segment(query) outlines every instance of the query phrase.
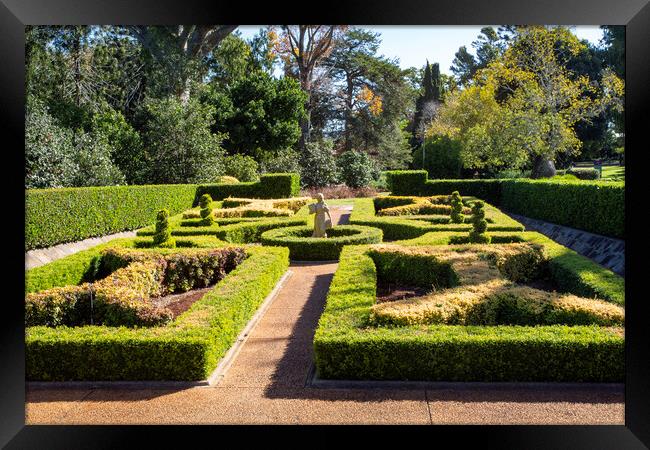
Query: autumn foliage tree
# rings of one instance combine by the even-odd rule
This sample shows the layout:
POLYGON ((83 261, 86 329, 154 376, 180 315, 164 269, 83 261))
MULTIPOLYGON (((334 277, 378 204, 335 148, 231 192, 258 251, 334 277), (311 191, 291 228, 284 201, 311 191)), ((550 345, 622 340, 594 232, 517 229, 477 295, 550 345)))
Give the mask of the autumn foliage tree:
POLYGON ((559 153, 579 153, 582 144, 576 135, 574 127, 579 121, 589 120, 611 107, 620 108, 624 84, 611 70, 603 70, 598 80, 577 74, 567 68, 567 61, 585 46, 565 27, 530 26, 518 28, 511 44, 503 54, 484 69, 477 72, 475 84, 449 97, 429 130, 430 135, 443 134, 460 140, 462 144, 461 154, 465 167, 484 168, 520 168, 530 164, 534 178, 551 176, 555 174, 554 160, 559 153))

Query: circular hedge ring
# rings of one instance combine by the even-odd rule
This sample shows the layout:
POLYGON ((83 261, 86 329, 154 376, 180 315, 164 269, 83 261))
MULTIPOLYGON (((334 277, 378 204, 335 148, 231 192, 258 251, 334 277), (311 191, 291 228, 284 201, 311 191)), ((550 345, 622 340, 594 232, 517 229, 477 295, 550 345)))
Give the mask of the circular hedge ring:
POLYGON ((382 241, 383 233, 381 229, 366 226, 352 225, 340 225, 327 230, 327 238, 312 238, 313 227, 307 226, 298 226, 272 229, 261 234, 261 241, 263 245, 288 247, 290 252, 290 258, 294 260, 307 260, 314 261, 337 260, 343 247, 349 245, 374 244, 382 241))

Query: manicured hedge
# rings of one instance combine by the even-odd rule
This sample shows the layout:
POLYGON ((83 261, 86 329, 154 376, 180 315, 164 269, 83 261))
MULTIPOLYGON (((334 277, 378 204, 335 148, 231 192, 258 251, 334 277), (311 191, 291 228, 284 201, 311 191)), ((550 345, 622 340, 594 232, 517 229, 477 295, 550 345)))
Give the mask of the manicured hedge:
POLYGON ((247 249, 249 257, 187 311, 175 319, 170 325, 152 328, 132 329, 121 327, 92 326, 69 328, 29 327, 26 332, 26 380, 52 381, 79 380, 200 380, 206 378, 226 352, 262 302, 288 268, 288 250, 283 248, 251 247, 247 249))
POLYGON ((507 211, 526 216, 599 234, 621 238, 624 237, 625 197, 625 182, 593 181, 511 179, 479 180, 426 180, 426 171, 388 171, 386 175, 392 195, 404 196, 411 195, 447 195, 456 190, 463 196, 474 196, 493 204, 507 211))
POLYGON ((441 325, 393 327, 368 327, 371 307, 376 302, 376 268, 365 246, 350 246, 343 250, 314 339, 315 360, 318 377, 340 379, 383 379, 453 381, 582 381, 619 382, 624 379, 624 339, 620 330, 593 326, 563 326, 559 325, 530 327, 512 326, 463 326, 441 325))
POLYGON ((26 191, 26 199, 25 246, 26 250, 54 245, 138 228, 153 223, 159 209, 167 208, 172 215, 182 211, 192 203, 196 193, 196 185, 151 185, 147 186, 122 186, 46 189, 32 189, 26 191))
MULTIPOLYGON (((357 198, 354 202, 354 207, 350 219, 351 224, 380 228, 384 232, 383 240, 394 240, 415 238, 431 231, 469 231, 473 226, 469 223, 451 223, 447 221, 441 222, 437 216, 401 216, 376 216, 373 198, 357 198)), ((523 231, 525 227, 489 204, 485 204, 486 216, 489 231, 523 231)), ((386 200, 382 200, 382 204, 386 204, 386 200)))
POLYGON ((599 234, 623 238, 625 234, 625 193, 624 182, 592 182, 529 180, 522 181, 516 180, 507 180, 502 183, 502 205, 505 210, 518 214, 599 234))
POLYGON ((201 194, 209 193, 213 199, 219 200, 230 196, 256 198, 285 198, 299 195, 299 175, 294 173, 262 175, 259 182, 249 183, 204 185, 200 186, 192 184, 172 185, 118 186, 49 189, 31 189, 26 191, 25 249, 30 250, 138 228, 150 225, 155 220, 156 214, 160 209, 166 209, 173 215, 185 210, 192 205, 197 205, 201 194))
MULTIPOLYGON (((526 232, 514 234, 509 232, 488 232, 493 244, 520 242, 528 242, 541 244, 545 247, 549 257, 549 268, 551 276, 560 289, 565 292, 570 292, 583 297, 591 298, 595 297, 622 305, 625 305, 625 279, 613 272, 601 266, 589 259, 537 232, 526 232)), ((397 241, 393 244, 406 245, 443 245, 468 243, 464 238, 468 235, 455 232, 430 232, 413 239, 397 241)))
POLYGON ((262 175, 258 182, 248 182, 233 184, 217 184, 199 185, 196 191, 196 197, 193 204, 197 206, 200 196, 206 193, 210 194, 213 199, 220 200, 230 197, 245 198, 252 198, 275 199, 294 197, 299 194, 300 186, 300 178, 298 174, 294 173, 277 173, 262 175))
POLYGON ((328 238, 311 238, 313 228, 308 226, 278 228, 264 232, 261 236, 262 245, 289 247, 291 260, 337 260, 344 246, 375 243, 381 242, 383 233, 380 229, 369 227, 349 225, 339 225, 327 231, 328 238))

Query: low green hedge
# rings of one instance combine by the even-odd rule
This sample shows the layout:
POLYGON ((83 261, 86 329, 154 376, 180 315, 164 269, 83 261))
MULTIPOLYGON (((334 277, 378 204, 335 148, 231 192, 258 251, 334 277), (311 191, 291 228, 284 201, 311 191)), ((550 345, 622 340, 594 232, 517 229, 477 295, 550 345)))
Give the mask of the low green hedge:
POLYGON ((264 232, 261 236, 262 245, 289 247, 291 260, 337 260, 344 246, 375 243, 381 242, 383 233, 380 229, 369 227, 350 225, 340 225, 327 230, 328 238, 312 238, 313 227, 303 226, 283 228, 278 228, 264 232))
POLYGON ((463 326, 441 325, 390 327, 368 327, 371 307, 376 301, 376 267, 365 246, 349 246, 343 250, 338 268, 329 291, 325 308, 314 337, 315 360, 318 376, 322 378, 352 379, 459 381, 572 381, 619 382, 624 379, 624 338, 612 329, 594 326, 563 326, 559 325, 530 327, 512 326, 463 326))
POLYGON ((245 198, 276 199, 293 197, 299 195, 300 185, 300 178, 298 174, 294 173, 277 173, 262 175, 258 182, 245 182, 233 184, 215 184, 199 185, 196 191, 196 196, 193 204, 197 206, 199 198, 207 192, 214 200, 222 200, 228 197, 245 198))
POLYGON ((28 327, 26 331, 26 379, 32 381, 101 380, 198 380, 205 379, 234 342, 237 336, 288 268, 288 250, 283 248, 258 247, 247 247, 248 258, 205 295, 169 325, 161 327, 133 329, 122 327, 90 326, 71 328, 28 327))
POLYGON ((502 205, 504 209, 514 213, 603 235, 623 238, 625 234, 625 192, 624 183, 618 182, 554 181, 536 180, 507 180, 502 183, 502 205))
POLYGON ((474 196, 493 204, 507 211, 526 216, 599 234, 621 238, 624 237, 625 205, 625 182, 556 180, 508 179, 480 180, 427 180, 426 171, 388 171, 386 175, 392 195, 402 196, 413 195, 423 196, 430 195, 447 195, 457 189, 462 196, 474 196))
POLYGON ((152 223, 159 209, 167 208, 172 215, 182 211, 192 203, 196 192, 196 185, 151 185, 147 186, 121 186, 45 189, 32 189, 26 191, 25 217, 25 246, 26 250, 54 245, 138 228, 152 223))
MULTIPOLYGON (((354 206, 350 218, 350 224, 380 228, 384 234, 384 240, 395 240, 415 238, 431 231, 469 231, 473 226, 469 223, 441 223, 437 216, 376 216, 373 198, 357 198, 354 202, 354 206)), ((485 208, 489 231, 523 231, 525 227, 496 208, 486 203, 485 208)), ((471 201, 471 197, 466 200, 471 201)))

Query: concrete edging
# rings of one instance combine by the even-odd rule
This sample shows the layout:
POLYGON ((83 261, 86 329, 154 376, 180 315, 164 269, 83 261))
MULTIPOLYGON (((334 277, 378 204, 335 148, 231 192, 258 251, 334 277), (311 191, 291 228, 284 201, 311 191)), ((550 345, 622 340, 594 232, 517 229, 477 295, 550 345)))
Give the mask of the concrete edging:
POLYGON ((236 340, 207 379, 195 381, 91 381, 26 381, 26 387, 31 390, 46 389, 162 389, 181 389, 197 387, 213 387, 221 380, 246 341, 252 330, 257 324, 289 277, 293 274, 292 270, 287 270, 264 300, 253 316, 238 336, 236 340))
POLYGON ((537 390, 569 389, 576 390, 583 389, 590 390, 595 389, 599 390, 624 391, 625 383, 555 382, 471 382, 396 380, 344 380, 322 379, 317 376, 315 365, 312 364, 305 387, 328 389, 388 389, 392 390, 401 389, 410 390, 414 389, 437 390, 500 390, 522 389, 537 390))

